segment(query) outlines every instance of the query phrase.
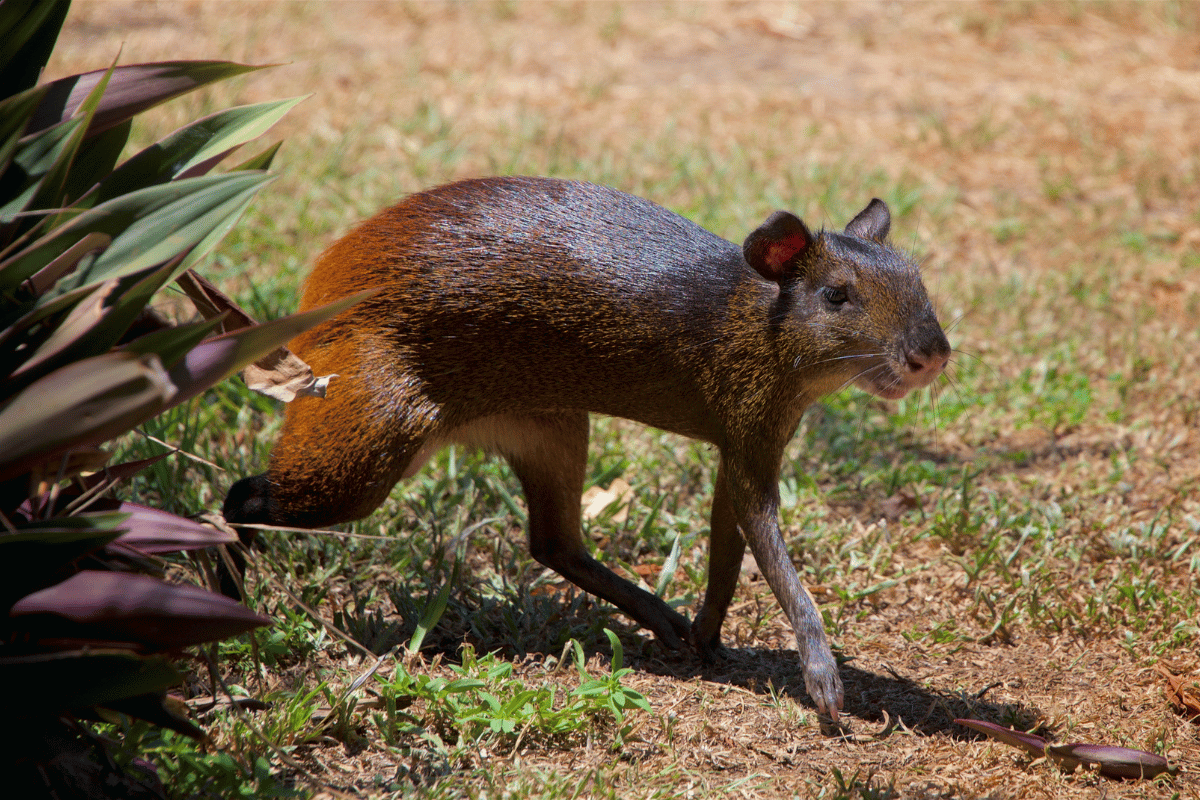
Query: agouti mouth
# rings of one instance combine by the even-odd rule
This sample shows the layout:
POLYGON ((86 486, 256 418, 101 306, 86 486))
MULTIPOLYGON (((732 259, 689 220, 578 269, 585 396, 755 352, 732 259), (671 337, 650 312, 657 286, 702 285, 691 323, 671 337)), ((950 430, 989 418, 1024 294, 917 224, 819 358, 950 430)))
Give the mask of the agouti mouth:
POLYGON ((881 364, 866 371, 858 376, 854 382, 859 388, 885 400, 897 400, 903 398, 911 391, 923 388, 933 382, 942 371, 945 361, 943 363, 929 366, 921 370, 911 371, 907 374, 898 373, 894 367, 888 364, 881 364))
POLYGON ((884 386, 873 380, 868 379, 864 380, 856 381, 857 386, 873 395, 886 400, 897 400, 906 396, 910 392, 910 387, 906 387, 898 380, 886 386, 884 386))

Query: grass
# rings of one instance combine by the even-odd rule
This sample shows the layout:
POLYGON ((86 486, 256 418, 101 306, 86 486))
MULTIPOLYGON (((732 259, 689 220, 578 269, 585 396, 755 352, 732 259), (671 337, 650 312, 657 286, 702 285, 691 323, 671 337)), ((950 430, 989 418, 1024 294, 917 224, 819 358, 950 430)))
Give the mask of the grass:
MULTIPOLYGON (((291 311, 308 262, 357 220, 417 188, 468 175, 514 172, 585 178, 647 196, 736 241, 776 208, 793 208, 812 224, 840 227, 874 195, 892 205, 896 241, 917 256, 957 352, 938 392, 890 404, 847 390, 810 409, 787 453, 781 488, 785 537, 842 656, 849 726, 843 737, 824 734, 799 681, 792 636, 761 576, 747 563, 723 634, 730 660, 713 668, 665 651, 614 610, 572 591, 530 559, 523 543, 524 505, 508 467, 473 453, 446 450, 371 517, 335 534, 270 533, 255 566, 252 605, 277 618, 276 627, 202 655, 184 691, 215 741, 209 749, 133 725, 126 736, 147 746, 173 796, 672 797, 1200 797, 1196 727, 1171 706, 1156 666, 1200 680, 1200 460, 1197 456, 1200 171, 1190 134, 1200 122, 1193 85, 1198 23, 1193 4, 714 5, 586 4, 191 5, 77 4, 52 72, 97 67, 124 43, 122 61, 225 57, 287 65, 162 109, 138 135, 147 142, 206 109, 313 92, 285 121, 276 181, 203 271, 263 319, 291 311), (1166 754, 1186 771, 1172 782, 1113 782, 1088 773, 1070 775, 972 737, 951 721, 964 715, 1036 729, 1057 739, 1134 746, 1166 754), (227 691, 271 706, 204 710, 201 700, 227 691), (416 655, 404 649, 442 597, 446 605, 416 655)), ((628 483, 629 498, 585 520, 596 555, 691 614, 704 591, 712 449, 620 421, 594 419, 589 484, 628 483)), ((281 419, 281 408, 232 381, 123 442, 122 457, 182 449, 131 484, 129 495, 182 513, 214 512, 233 479, 262 470, 281 419)))

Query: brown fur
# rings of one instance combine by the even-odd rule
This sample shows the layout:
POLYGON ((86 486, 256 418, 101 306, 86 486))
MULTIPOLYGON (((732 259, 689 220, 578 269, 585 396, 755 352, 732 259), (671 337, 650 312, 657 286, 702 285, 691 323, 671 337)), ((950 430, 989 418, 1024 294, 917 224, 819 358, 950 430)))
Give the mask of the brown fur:
POLYGON ((836 717, 843 691, 817 608, 797 578, 778 526, 778 476, 783 450, 810 402, 851 382, 888 398, 928 384, 939 374, 950 352, 913 263, 884 244, 890 222, 886 206, 876 200, 847 226, 847 234, 811 233, 798 218, 780 211, 738 247, 649 202, 594 185, 544 179, 496 178, 459 183, 415 195, 367 221, 320 257, 306 285, 302 308, 314 307, 368 288, 376 295, 293 341, 292 348, 320 374, 337 373, 327 399, 292 402, 267 474, 234 485, 224 509, 230 521, 319 527, 364 516, 380 505, 398 479, 414 473, 437 448, 455 442, 486 448, 507 458, 522 484, 528 505, 531 554, 587 591, 609 600, 675 648, 689 642, 707 655, 715 651, 747 541, 795 629, 808 691, 820 709, 836 717), (716 444, 721 454, 713 505, 709 590, 694 623, 592 559, 581 537, 579 504, 586 466, 588 412, 620 416, 716 444))

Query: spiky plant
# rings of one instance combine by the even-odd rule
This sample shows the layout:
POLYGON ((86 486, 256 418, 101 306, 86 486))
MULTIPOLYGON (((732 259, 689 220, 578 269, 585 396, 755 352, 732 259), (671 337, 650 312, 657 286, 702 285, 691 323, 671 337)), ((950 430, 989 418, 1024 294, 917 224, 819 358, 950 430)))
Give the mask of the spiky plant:
POLYGON ((205 588, 166 581, 160 554, 230 542, 235 537, 161 511, 111 499, 110 489, 146 464, 111 465, 104 444, 173 405, 186 401, 333 312, 334 308, 219 334, 219 320, 154 325, 145 333, 137 323, 158 290, 181 277, 196 285, 190 269, 223 236, 266 182, 275 147, 221 174, 208 174, 226 156, 270 127, 296 100, 263 103, 215 113, 122 160, 135 114, 214 81, 258 68, 226 62, 178 62, 119 66, 36 85, 68 10, 69 0, 1 0, 0 16, 0 672, 7 738, 2 750, 19 767, 6 775, 6 792, 92 797, 107 784, 117 795, 128 795, 137 782, 90 756, 88 731, 76 721, 130 715, 202 737, 165 693, 182 679, 171 658, 188 646, 236 635, 269 620, 205 588))

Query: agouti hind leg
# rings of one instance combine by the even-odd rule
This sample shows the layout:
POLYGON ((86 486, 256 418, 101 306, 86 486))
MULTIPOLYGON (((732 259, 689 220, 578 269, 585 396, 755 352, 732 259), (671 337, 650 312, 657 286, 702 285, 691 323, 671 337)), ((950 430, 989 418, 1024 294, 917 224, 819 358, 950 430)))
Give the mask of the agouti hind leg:
POLYGON ((707 661, 721 649, 720 632, 740 574, 746 544, 738 528, 737 519, 725 478, 725 470, 722 465, 718 470, 714 490, 711 524, 708 585, 704 600, 692 627, 691 641, 707 661))
POLYGON ((586 468, 588 421, 586 413, 570 413, 514 418, 508 441, 495 443, 509 462, 521 482, 528 506, 530 552, 536 560, 557 572, 587 592, 611 602, 674 649, 683 649, 689 640, 690 625, 687 619, 672 609, 661 599, 620 577, 590 556, 582 539, 580 503, 586 468))
MULTIPOLYGON (((231 488, 223 505, 224 518, 232 525, 259 524, 309 528, 319 528, 365 517, 380 505, 400 478, 415 471, 429 453, 426 445, 433 435, 437 409, 420 395, 405 397, 377 392, 355 375, 344 376, 326 399, 304 398, 291 402, 280 438, 272 452, 267 473, 239 480, 231 488)), ((221 569, 221 591, 231 597, 238 594, 234 578, 221 569)), ((328 363, 353 363, 352 359, 324 358, 315 368, 329 373, 328 363)), ((249 545, 256 530, 238 527, 243 543, 249 545)), ((240 573, 244 570, 244 559, 234 553, 235 566, 240 573)))

